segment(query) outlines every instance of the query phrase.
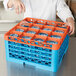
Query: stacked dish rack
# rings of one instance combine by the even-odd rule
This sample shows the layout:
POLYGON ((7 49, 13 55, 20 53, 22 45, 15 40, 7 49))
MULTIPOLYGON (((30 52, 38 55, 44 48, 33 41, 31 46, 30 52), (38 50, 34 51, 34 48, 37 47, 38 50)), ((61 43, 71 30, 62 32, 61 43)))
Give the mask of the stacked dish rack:
POLYGON ((68 32, 69 30, 69 26, 65 26, 65 23, 61 22, 52 21, 40 19, 32 18, 26 18, 23 20, 15 26, 4 35, 5 41, 6 57, 7 61, 9 61, 23 64, 23 63, 35 66, 38 68, 39 68, 50 71, 56 72, 58 69, 62 61, 63 57, 66 52, 68 48, 69 40, 68 32))

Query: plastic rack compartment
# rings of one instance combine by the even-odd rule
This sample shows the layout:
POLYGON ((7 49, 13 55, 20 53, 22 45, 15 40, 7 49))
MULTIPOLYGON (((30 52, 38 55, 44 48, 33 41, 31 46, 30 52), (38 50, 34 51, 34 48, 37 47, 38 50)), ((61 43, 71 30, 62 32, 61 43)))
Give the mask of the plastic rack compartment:
POLYGON ((9 61, 23 64, 23 63, 31 65, 36 66, 36 68, 39 68, 44 69, 50 71, 56 72, 58 69, 62 61, 64 55, 67 51, 69 42, 69 38, 68 34, 69 28, 68 26, 64 27, 62 26, 66 24, 65 23, 52 21, 45 20, 32 18, 27 18, 23 20, 15 26, 4 35, 5 41, 6 57, 7 60, 9 61))

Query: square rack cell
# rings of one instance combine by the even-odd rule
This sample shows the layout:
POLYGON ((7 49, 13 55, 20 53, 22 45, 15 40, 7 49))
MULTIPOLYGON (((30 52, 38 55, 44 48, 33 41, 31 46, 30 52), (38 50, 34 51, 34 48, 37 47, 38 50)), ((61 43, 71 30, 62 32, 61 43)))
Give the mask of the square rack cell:
POLYGON ((13 31, 20 32, 26 32, 27 31, 27 27, 23 28, 25 27, 17 26, 16 29, 15 27, 13 31))
POLYGON ((33 24, 31 28, 38 29, 42 29, 44 27, 42 26, 43 25, 33 24))
POLYGON ((47 23, 47 21, 41 19, 37 19, 37 22, 36 23, 40 25, 46 25, 47 23))
POLYGON ((47 26, 56 27, 57 25, 58 24, 54 21, 47 21, 47 26))
POLYGON ((53 31, 54 27, 45 25, 42 29, 43 30, 48 31, 50 31, 48 32, 53 31))
POLYGON ((34 40, 36 45, 40 45, 39 42, 41 42, 42 43, 41 46, 43 43, 43 41, 44 43, 47 38, 47 36, 43 36, 35 35, 33 39, 34 40))
POLYGON ((62 61, 64 55, 67 51, 69 42, 69 35, 68 37, 69 26, 65 26, 64 28, 65 23, 61 22, 59 22, 47 20, 32 18, 26 18, 23 20, 11 29, 4 35, 5 41, 6 57, 7 60, 13 62, 24 64, 24 63, 27 64, 31 65, 36 66, 36 68, 44 69, 49 71, 56 72, 58 69, 62 61))
POLYGON ((19 40, 17 39, 21 37, 19 36, 23 33, 22 32, 12 31, 10 32, 6 35, 10 37, 8 37, 9 40, 13 40, 14 42, 14 40, 16 41, 19 40))
POLYGON ((51 32, 50 36, 49 37, 57 39, 62 39, 63 38, 63 34, 61 32, 60 34, 56 32, 51 32))
POLYGON ((32 26, 32 24, 26 23, 24 24, 20 24, 21 27, 27 27, 28 28, 32 26))
POLYGON ((29 28, 26 33, 35 34, 37 34, 39 31, 39 29, 29 28))
POLYGON ((45 30, 40 30, 38 33, 38 35, 45 36, 49 36, 51 34, 51 30, 50 32, 45 30))
POLYGON ((30 40, 35 36, 33 35, 29 33, 30 34, 26 33, 21 33, 23 34, 19 37, 21 37, 21 41, 24 42, 26 40, 30 40))
POLYGON ((53 31, 60 34, 61 32, 63 35, 67 33, 67 30, 62 28, 55 27, 53 31))

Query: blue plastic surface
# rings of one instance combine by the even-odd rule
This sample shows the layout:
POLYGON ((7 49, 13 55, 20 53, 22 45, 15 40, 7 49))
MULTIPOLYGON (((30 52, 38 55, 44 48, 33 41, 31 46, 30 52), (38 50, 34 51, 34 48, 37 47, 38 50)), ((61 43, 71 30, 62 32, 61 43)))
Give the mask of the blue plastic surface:
POLYGON ((37 32, 33 31, 27 31, 27 33, 35 34, 37 32))
POLYGON ((45 40, 39 39, 41 38, 37 38, 33 40, 38 41, 44 42, 43 41, 45 40))
POLYGON ((64 33, 63 31, 62 31, 56 30, 53 32, 64 33))
POLYGON ((30 27, 27 25, 20 25, 23 27, 30 27))
POLYGON ((57 42, 53 41, 47 41, 47 43, 55 44, 59 44, 57 42))
POLYGON ((10 36, 18 37, 18 35, 16 34, 10 34, 10 36))
POLYGON ((48 34, 44 33, 39 33, 39 35, 46 36, 48 36, 48 34))
POLYGON ((52 35, 49 37, 58 38, 59 38, 60 40, 61 36, 56 35, 52 35))
POLYGON ((26 39, 30 39, 32 38, 28 36, 24 36, 22 38, 26 39))
POLYGON ((28 20, 28 23, 32 23, 34 22, 29 22, 28 20))
POLYGON ((66 29, 66 27, 57 26, 57 27, 66 29))
POLYGON ((36 24, 43 25, 45 24, 39 23, 36 24))
POLYGON ((36 29, 40 29, 40 28, 36 26, 32 26, 32 28, 36 29))
POLYGON ((46 25, 49 26, 56 27, 54 25, 46 25))
POLYGON ((35 66, 37 68, 44 69, 49 71, 56 72, 58 69, 62 61, 64 54, 67 52, 69 40, 69 36, 67 35, 62 44, 59 50, 56 50, 48 49, 41 47, 43 48, 34 46, 24 44, 12 42, 10 41, 6 41, 5 39, 5 43, 6 55, 6 59, 9 61, 17 63, 23 64, 23 63, 35 66))
POLYGON ((23 32, 25 31, 22 29, 16 29, 16 31, 23 32))
POLYGON ((49 31, 53 31, 52 30, 48 28, 44 28, 43 30, 49 31))

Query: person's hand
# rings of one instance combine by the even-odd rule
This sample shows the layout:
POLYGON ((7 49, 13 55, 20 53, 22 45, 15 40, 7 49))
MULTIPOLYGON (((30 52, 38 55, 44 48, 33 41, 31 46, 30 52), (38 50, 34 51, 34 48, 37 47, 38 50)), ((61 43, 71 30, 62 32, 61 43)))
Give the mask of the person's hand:
POLYGON ((8 5, 9 8, 13 6, 14 6, 14 8, 17 14, 19 14, 23 12, 25 12, 25 6, 21 0, 9 0, 8 5))
POLYGON ((13 6, 12 0, 9 0, 7 4, 8 9, 9 8, 12 8, 13 6))
POLYGON ((70 26, 70 28, 69 35, 73 35, 75 31, 75 23, 73 18, 70 17, 66 19, 66 25, 70 26))

